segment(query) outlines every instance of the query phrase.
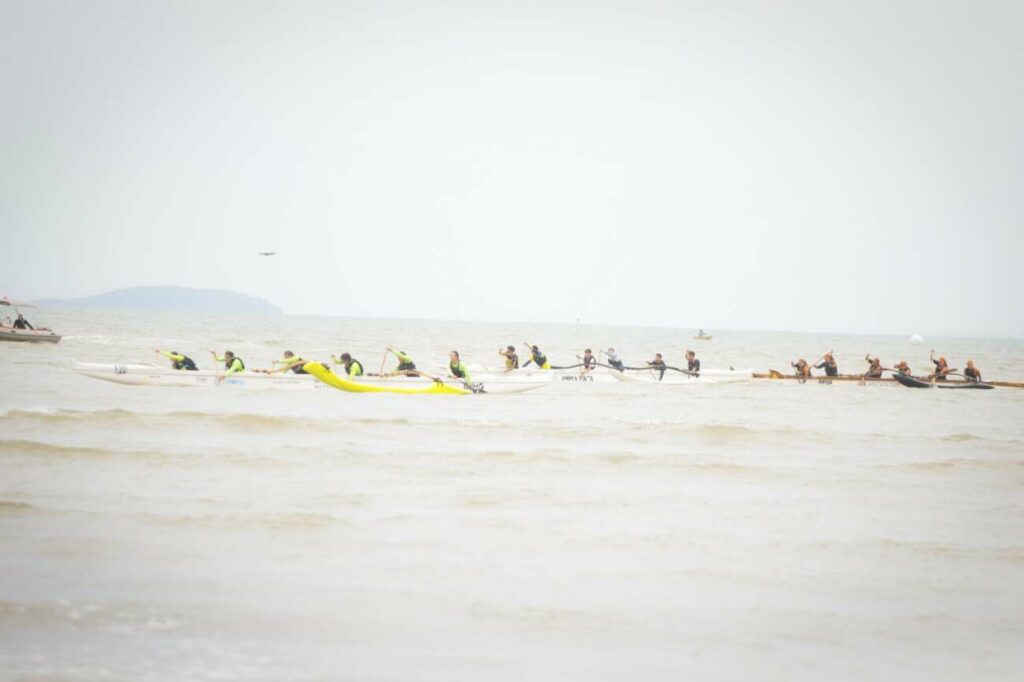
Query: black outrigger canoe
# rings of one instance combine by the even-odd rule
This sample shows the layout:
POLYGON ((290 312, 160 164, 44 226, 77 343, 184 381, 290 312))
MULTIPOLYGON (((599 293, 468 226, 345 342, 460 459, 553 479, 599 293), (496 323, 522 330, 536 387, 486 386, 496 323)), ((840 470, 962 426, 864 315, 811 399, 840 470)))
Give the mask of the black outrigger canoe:
POLYGON ((915 388, 968 389, 991 389, 996 388, 992 385, 987 383, 971 381, 957 382, 931 382, 918 378, 893 372, 892 376, 896 381, 904 386, 915 388))

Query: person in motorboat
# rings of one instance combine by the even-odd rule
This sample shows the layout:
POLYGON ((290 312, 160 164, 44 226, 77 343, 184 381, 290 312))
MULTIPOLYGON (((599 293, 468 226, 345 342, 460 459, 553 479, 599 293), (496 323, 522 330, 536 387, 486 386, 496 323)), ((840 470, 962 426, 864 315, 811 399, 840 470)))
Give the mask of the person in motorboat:
POLYGON ((663 359, 662 353, 656 353, 655 359, 646 363, 652 370, 659 372, 659 381, 663 379, 667 366, 663 359))
POLYGON ((803 358, 799 358, 797 362, 791 362, 791 366, 795 369, 796 376, 800 378, 801 382, 805 381, 812 376, 810 364, 803 358))
POLYGON ((392 375, 398 375, 403 374, 407 376, 417 376, 420 374, 416 370, 416 366, 411 357, 403 351, 398 350, 388 347, 386 351, 395 355, 399 363, 392 375))
POLYGON ((865 357, 865 359, 869 364, 869 369, 863 376, 863 378, 874 378, 872 379, 882 378, 883 373, 883 369, 879 358, 871 358, 869 353, 865 357))
POLYGON ((505 371, 508 372, 519 368, 519 359, 514 346, 510 345, 503 350, 499 350, 499 355, 504 357, 505 367, 505 371))
POLYGON ((911 369, 908 364, 905 360, 901 360, 894 368, 896 372, 904 376, 911 376, 911 369))
POLYGON ((945 357, 941 356, 936 360, 934 356, 934 349, 930 353, 930 360, 935 366, 935 371, 932 376, 937 381, 946 381, 948 374, 952 371, 949 367, 945 357))
POLYGON ((981 382, 982 380, 982 375, 980 369, 977 368, 972 360, 967 360, 966 367, 963 373, 966 378, 970 381, 981 382))
POLYGON ((308 374, 303 367, 307 362, 303 359, 295 355, 292 351, 286 350, 283 355, 283 360, 277 361, 272 364, 281 365, 273 369, 263 370, 257 368, 252 371, 267 374, 291 371, 296 374, 308 374))
POLYGON ((339 359, 332 354, 332 360, 336 365, 338 364, 343 365, 347 376, 354 377, 363 376, 364 372, 362 364, 351 356, 348 352, 344 352, 339 359))
POLYGON ((624 368, 624 363, 619 357, 614 348, 610 347, 605 351, 601 352, 606 356, 608 365, 622 372, 624 368))
POLYGON ((449 369, 450 375, 459 379, 467 385, 471 383, 471 379, 470 374, 465 364, 461 361, 459 352, 453 349, 450 353, 450 358, 449 369))
POLYGON ((532 345, 527 342, 523 342, 530 350, 530 356, 522 366, 527 367, 533 362, 539 369, 550 369, 550 365, 546 356, 541 351, 537 345, 532 345))
POLYGON ((225 376, 243 372, 245 371, 245 365, 241 358, 237 357, 231 350, 226 350, 223 357, 218 356, 216 351, 211 351, 215 362, 224 362, 225 376))
POLYGON ((582 365, 581 372, 584 373, 588 373, 597 367, 597 358, 592 354, 592 350, 588 348, 584 352, 583 356, 576 356, 578 360, 580 360, 582 365))
POLYGON ((180 354, 176 351, 165 351, 158 348, 156 352, 166 357, 171 360, 173 369, 178 370, 197 371, 198 367, 193 360, 184 354, 180 354))
POLYGON ((22 314, 19 313, 16 320, 14 321, 13 326, 15 329, 26 330, 33 330, 35 329, 22 314))
POLYGON ((815 369, 824 369, 827 377, 838 377, 838 369, 837 364, 831 352, 823 354, 821 362, 812 366, 815 369))
POLYGON ((699 376, 701 365, 700 360, 696 358, 695 351, 686 349, 685 356, 687 363, 687 370, 692 373, 693 376, 699 376))

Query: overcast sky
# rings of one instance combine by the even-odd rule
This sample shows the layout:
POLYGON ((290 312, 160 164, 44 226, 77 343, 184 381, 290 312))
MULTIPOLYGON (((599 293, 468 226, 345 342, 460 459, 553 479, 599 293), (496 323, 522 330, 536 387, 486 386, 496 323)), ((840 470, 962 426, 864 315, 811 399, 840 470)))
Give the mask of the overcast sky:
POLYGON ((0 227, 4 252, 0 296, 73 297, 144 283, 234 289, 266 297, 289 312, 365 316, 647 324, 688 327, 1024 336, 1024 33, 1024 2, 461 2, 67 2, 0 0, 0 227))

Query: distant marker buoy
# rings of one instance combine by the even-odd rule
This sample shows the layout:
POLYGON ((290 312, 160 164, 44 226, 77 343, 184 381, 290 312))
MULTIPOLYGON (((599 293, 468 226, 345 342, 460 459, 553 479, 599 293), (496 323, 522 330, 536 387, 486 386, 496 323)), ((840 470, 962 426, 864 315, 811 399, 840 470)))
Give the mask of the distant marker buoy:
POLYGON ((920 335, 915 334, 910 337, 910 343, 913 345, 920 345, 924 343, 924 338, 920 335))

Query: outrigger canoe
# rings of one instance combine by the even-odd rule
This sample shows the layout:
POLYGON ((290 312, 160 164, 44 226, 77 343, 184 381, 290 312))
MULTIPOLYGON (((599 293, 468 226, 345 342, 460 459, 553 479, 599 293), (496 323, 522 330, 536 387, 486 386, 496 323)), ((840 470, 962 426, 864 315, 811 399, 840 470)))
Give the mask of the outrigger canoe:
POLYGON ((290 373, 267 374, 248 371, 225 376, 224 372, 216 370, 203 370, 191 371, 174 369, 149 363, 122 364, 118 363, 91 363, 72 361, 72 370, 84 376, 125 385, 174 386, 217 386, 243 388, 293 388, 310 389, 322 387, 312 376, 290 373))
MULTIPOLYGON (((780 380, 786 383, 800 383, 824 385, 841 385, 887 387, 895 387, 900 385, 896 379, 890 377, 874 378, 864 378, 860 375, 840 375, 836 377, 818 376, 813 376, 805 380, 793 374, 784 374, 776 370, 770 370, 766 373, 754 373, 753 377, 757 379, 780 380)), ((1024 388, 1024 382, 995 381, 983 382, 987 385, 998 387, 1024 388)), ((944 383, 944 387, 970 387, 974 382, 957 379, 949 379, 945 382, 937 382, 936 385, 944 383)))
POLYGON ((319 363, 307 363, 303 368, 317 380, 328 386, 348 392, 357 393, 430 394, 441 395, 461 395, 475 393, 505 394, 530 391, 551 384, 550 378, 534 379, 528 376, 490 377, 481 377, 484 381, 475 381, 469 388, 457 379, 435 381, 427 377, 413 376, 371 376, 349 377, 332 372, 319 363))

